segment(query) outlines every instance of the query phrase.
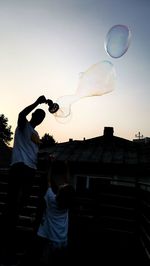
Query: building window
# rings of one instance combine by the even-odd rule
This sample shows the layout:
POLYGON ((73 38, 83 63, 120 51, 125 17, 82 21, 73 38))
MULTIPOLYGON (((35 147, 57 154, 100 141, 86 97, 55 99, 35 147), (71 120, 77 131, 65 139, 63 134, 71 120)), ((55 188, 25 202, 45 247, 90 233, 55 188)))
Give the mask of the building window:
POLYGON ((76 191, 79 193, 88 193, 86 192, 94 193, 98 192, 102 190, 103 186, 107 186, 111 184, 110 183, 111 178, 107 176, 87 176, 77 175, 76 178, 76 191))

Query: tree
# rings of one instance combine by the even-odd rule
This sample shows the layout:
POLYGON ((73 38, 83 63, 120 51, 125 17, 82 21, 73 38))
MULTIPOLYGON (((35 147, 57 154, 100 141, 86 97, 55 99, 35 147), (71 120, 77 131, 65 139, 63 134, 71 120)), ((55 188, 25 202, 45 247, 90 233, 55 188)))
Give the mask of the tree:
POLYGON ((45 148, 50 147, 54 145, 56 143, 54 138, 52 137, 54 136, 52 136, 47 133, 45 133, 45 134, 41 139, 41 143, 40 148, 45 148))
POLYGON ((5 117, 4 114, 1 114, 0 117, 0 142, 5 144, 8 145, 9 145, 9 143, 13 138, 12 139, 13 132, 11 130, 11 126, 8 125, 8 118, 5 117))

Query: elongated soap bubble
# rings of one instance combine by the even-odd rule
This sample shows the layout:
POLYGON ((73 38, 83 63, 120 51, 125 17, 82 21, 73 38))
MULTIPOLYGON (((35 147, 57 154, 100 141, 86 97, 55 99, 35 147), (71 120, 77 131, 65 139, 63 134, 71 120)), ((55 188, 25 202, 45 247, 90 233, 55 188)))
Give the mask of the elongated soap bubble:
POLYGON ((67 95, 63 96, 57 99, 57 102, 59 106, 59 109, 58 110, 54 115, 57 121, 61 123, 66 123, 70 121, 72 117, 71 108, 72 103, 76 101, 76 96, 74 95, 67 95))
POLYGON ((107 93, 111 92, 115 87, 116 76, 115 71, 113 64, 109 61, 103 61, 102 62, 98 62, 98 63, 93 65, 84 72, 82 74, 79 80, 78 88, 77 89, 76 94, 78 97, 79 98, 95 96, 100 96, 107 93))
POLYGON ((61 121, 65 122, 65 118, 66 118, 71 115, 71 108, 72 104, 78 101, 83 98, 88 97, 97 96, 101 96, 114 90, 116 86, 116 74, 115 69, 113 65, 110 61, 102 61, 95 64, 94 64, 85 71, 83 72, 82 73, 79 79, 78 86, 75 94, 73 95, 66 95, 59 98, 55 101, 59 104, 59 110, 54 114, 58 122, 62 122, 61 121))
POLYGON ((104 47, 106 51, 108 54, 109 55, 114 58, 119 58, 124 55, 127 51, 129 47, 131 39, 131 32, 129 28, 125 25, 113 25, 115 26, 111 27, 106 36, 106 38, 104 42, 104 47))

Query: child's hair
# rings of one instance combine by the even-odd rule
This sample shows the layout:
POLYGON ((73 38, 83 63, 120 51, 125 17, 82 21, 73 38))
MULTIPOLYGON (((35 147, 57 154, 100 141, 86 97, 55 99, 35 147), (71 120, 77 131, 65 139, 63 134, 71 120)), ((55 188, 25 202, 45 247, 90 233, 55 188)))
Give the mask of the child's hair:
POLYGON ((73 200, 75 192, 75 191, 72 185, 69 184, 69 170, 67 162, 63 161, 58 161, 58 160, 52 162, 48 176, 48 179, 53 192, 56 194, 56 199, 58 206, 59 209, 66 209, 71 207, 73 200))
POLYGON ((62 161, 54 161, 51 165, 48 175, 48 183, 50 183, 55 194, 56 194, 57 190, 58 189, 60 185, 68 183, 68 174, 69 176, 68 166, 66 162, 62 161))
POLYGON ((60 186, 56 196, 56 199, 58 206, 59 209, 67 209, 72 207, 73 201, 75 195, 75 191, 72 185, 68 184, 65 184, 60 186))

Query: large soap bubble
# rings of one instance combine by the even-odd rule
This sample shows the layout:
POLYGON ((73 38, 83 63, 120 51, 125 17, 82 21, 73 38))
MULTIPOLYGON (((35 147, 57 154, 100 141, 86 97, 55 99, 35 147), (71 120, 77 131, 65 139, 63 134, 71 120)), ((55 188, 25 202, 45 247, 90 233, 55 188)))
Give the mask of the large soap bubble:
POLYGON ((100 96, 107 93, 111 92, 115 87, 116 75, 115 70, 113 64, 109 61, 104 60, 93 65, 84 72, 82 74, 79 80, 78 89, 77 87, 76 95, 81 98, 83 97, 100 96))
POLYGON ((111 27, 106 36, 105 43, 104 41, 104 46, 106 51, 110 56, 114 58, 118 58, 124 55, 127 51, 129 47, 131 38, 131 32, 129 28, 125 25, 113 25, 115 26, 111 27))
POLYGON ((57 121, 60 122, 65 123, 65 120, 68 121, 68 116, 71 116, 71 105, 77 101, 85 97, 100 96, 110 92, 114 90, 116 86, 116 74, 115 69, 113 65, 110 61, 102 61, 95 64, 90 67, 84 72, 81 74, 76 92, 74 95, 67 95, 63 96, 56 100, 56 101, 59 105, 59 110, 54 114, 56 118, 57 121))

